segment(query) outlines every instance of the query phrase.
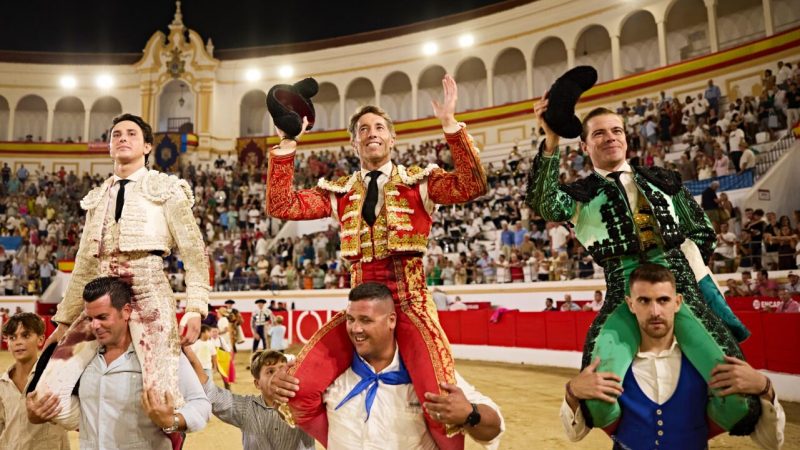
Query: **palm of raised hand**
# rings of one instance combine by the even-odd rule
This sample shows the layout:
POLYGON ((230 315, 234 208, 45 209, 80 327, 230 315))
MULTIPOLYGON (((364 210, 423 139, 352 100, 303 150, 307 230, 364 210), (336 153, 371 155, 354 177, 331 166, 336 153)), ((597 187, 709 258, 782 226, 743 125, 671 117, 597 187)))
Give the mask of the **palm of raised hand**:
POLYGON ((431 102, 433 109, 434 115, 441 120, 445 121, 450 118, 454 118, 458 96, 457 85, 453 77, 448 74, 443 78, 442 83, 444 91, 444 100, 440 103, 437 99, 432 99, 431 102))

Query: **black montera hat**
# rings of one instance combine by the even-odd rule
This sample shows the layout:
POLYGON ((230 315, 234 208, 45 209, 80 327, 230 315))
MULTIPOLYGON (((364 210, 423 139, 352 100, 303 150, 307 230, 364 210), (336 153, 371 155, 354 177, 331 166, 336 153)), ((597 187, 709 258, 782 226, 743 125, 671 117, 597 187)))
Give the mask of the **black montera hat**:
POLYGON ((308 121, 307 131, 313 127, 315 120, 315 110, 311 98, 320 90, 317 81, 312 78, 306 78, 292 85, 282 84, 272 86, 267 95, 267 107, 276 127, 285 133, 287 138, 293 138, 300 134, 304 116, 308 121))
POLYGON ((581 121, 575 115, 575 106, 583 92, 591 88, 597 82, 597 72, 592 66, 577 66, 563 74, 550 88, 547 95, 549 101, 547 109, 543 116, 552 131, 564 138, 575 138, 581 135, 582 129, 581 121))

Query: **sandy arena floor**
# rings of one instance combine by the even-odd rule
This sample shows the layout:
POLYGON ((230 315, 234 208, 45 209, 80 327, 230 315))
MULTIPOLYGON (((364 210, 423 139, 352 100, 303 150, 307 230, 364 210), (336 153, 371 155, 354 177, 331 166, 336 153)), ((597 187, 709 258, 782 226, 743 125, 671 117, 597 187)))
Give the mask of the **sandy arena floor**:
MULTIPOLYGON (((593 430, 581 443, 570 443, 564 436, 558 414, 566 381, 575 374, 576 370, 493 363, 458 361, 458 371, 469 381, 500 405, 506 422, 506 430, 501 442, 501 449, 607 449, 611 447, 609 439, 601 431, 593 430)), ((206 429, 201 432, 190 435, 184 448, 188 450, 234 449, 241 448, 241 433, 234 427, 213 418, 206 429)), ((787 417, 785 450, 800 449, 800 404, 783 402, 787 417)), ((233 387, 234 392, 246 394, 256 393, 250 374, 245 369, 249 352, 237 354, 237 372, 240 376, 233 387)), ((725 435, 716 438, 710 442, 710 449, 759 449, 749 438, 736 438, 725 435)), ((6 369, 12 362, 10 353, 0 351, 0 368, 6 369)), ((77 433, 70 433, 72 449, 78 449, 77 433)), ((467 449, 481 448, 468 440, 467 449)))

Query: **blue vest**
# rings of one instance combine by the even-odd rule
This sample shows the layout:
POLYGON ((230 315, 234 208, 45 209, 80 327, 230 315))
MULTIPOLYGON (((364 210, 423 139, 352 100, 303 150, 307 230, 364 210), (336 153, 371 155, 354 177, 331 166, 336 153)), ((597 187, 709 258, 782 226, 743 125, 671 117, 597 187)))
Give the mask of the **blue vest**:
POLYGON ((624 393, 619 398, 622 410, 622 414, 618 428, 612 436, 614 443, 614 449, 660 449, 707 450, 708 430, 706 419, 706 406, 709 394, 707 383, 683 354, 678 384, 673 395, 664 403, 660 405, 653 401, 644 394, 635 379, 632 368, 629 368, 623 382, 624 393))

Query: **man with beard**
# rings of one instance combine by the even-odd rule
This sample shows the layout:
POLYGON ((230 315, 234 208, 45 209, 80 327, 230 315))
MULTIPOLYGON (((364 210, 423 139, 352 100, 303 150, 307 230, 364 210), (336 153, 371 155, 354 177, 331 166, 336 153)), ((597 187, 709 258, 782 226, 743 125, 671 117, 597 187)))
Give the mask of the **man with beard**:
MULTIPOLYGON (((528 184, 527 204, 545 219, 552 222, 569 222, 577 239, 604 270, 607 287, 606 304, 597 315, 587 334, 583 350, 582 369, 600 357, 600 369, 623 377, 633 360, 640 342, 635 318, 624 304, 624 297, 629 294, 628 280, 632 271, 643 263, 656 263, 672 270, 685 306, 681 308, 675 330, 676 337, 685 342, 684 354, 704 377, 709 377, 715 359, 726 355, 744 359, 737 342, 749 337, 749 332, 729 308, 706 264, 713 251, 716 236, 708 218, 683 185, 679 173, 659 168, 638 166, 626 160, 627 142, 622 117, 605 108, 596 108, 588 113, 580 123, 581 148, 589 154, 594 170, 590 176, 570 184, 558 184, 559 137, 544 119, 550 100, 544 99, 533 107, 546 136, 533 162, 528 184)), ((734 435, 751 434, 761 406, 755 397, 735 395, 725 400, 711 399, 709 418, 734 435)), ((607 429, 620 417, 619 405, 591 399, 580 402, 588 425, 607 429)))
POLYGON ((762 406, 761 414, 750 438, 764 449, 777 449, 782 446, 786 415, 776 396, 769 378, 738 358, 728 356, 714 367, 707 383, 682 352, 682 348, 675 336, 674 329, 678 311, 684 306, 682 296, 676 292, 675 278, 669 269, 655 264, 643 264, 633 271, 630 277, 630 295, 625 298, 626 306, 636 319, 641 336, 641 341, 634 361, 623 378, 611 372, 596 372, 601 361, 596 359, 567 383, 565 399, 562 404, 561 417, 568 438, 575 443, 590 433, 579 406, 581 400, 596 399, 610 403, 619 403, 623 414, 613 425, 610 433, 615 449, 663 448, 706 449, 708 439, 722 430, 709 428, 705 411, 711 389, 714 396, 726 397, 732 394, 758 395, 762 406))

